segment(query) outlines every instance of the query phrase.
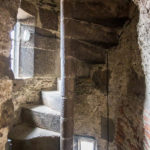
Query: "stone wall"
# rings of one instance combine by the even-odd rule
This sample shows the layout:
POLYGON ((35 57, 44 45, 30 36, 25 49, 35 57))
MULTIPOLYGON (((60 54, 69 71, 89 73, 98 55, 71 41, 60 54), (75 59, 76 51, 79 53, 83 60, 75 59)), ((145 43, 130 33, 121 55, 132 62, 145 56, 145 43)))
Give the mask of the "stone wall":
POLYGON ((12 101, 12 88, 13 84, 12 80, 13 76, 11 71, 9 67, 9 54, 11 46, 11 41, 9 35, 10 31, 11 31, 16 20, 17 11, 19 3, 19 0, 14 0, 13 2, 7 1, 0 1, 1 2, 0 11, 3 13, 0 13, 0 23, 1 27, 0 34, 0 69, 1 67, 0 76, 0 148, 1 150, 5 150, 5 145, 7 141, 7 136, 9 128, 14 116, 14 107, 12 101))
MULTIPOLYGON (((105 60, 103 65, 94 64, 96 65, 91 64, 89 60, 87 61, 89 65, 90 71, 90 75, 86 78, 78 78, 76 81, 76 96, 74 102, 74 122, 75 126, 74 128, 75 134, 87 136, 91 136, 95 137, 98 143, 98 149, 105 150, 105 149, 114 150, 143 150, 143 104, 144 104, 146 87, 145 82, 145 77, 142 66, 141 51, 138 44, 138 36, 137 27, 139 20, 139 15, 138 8, 131 2, 128 6, 129 10, 126 10, 126 14, 123 13, 127 18, 123 27, 116 27, 117 31, 119 34, 119 39, 114 48, 109 47, 104 51, 109 54, 103 56, 105 60)), ((96 36, 92 39, 95 40, 97 34, 91 32, 96 36)), ((85 19, 85 13, 82 17, 85 19)), ((80 55, 83 60, 84 56, 80 55)), ((99 47, 101 44, 98 41, 99 47)), ((88 18, 95 18, 93 16, 88 18)), ((91 46, 89 49, 93 50, 91 46)), ((88 53, 86 53, 87 57, 88 59, 88 53)), ((107 1, 106 7, 109 2, 107 1)), ((92 44, 98 45, 93 42, 92 44)), ((75 11, 73 15, 76 15, 75 11)), ((78 34, 82 31, 80 30, 78 34)), ((91 27, 88 29, 91 30, 91 27)))
POLYGON ((145 76, 146 86, 145 97, 143 113, 143 118, 144 136, 144 150, 146 150, 150 149, 150 127, 149 122, 150 118, 149 114, 150 114, 150 78, 150 42, 149 38, 150 36, 150 28, 149 30, 150 24, 150 11, 149 13, 150 7, 150 2, 147 0, 135 0, 136 4, 138 5, 140 14, 138 28, 138 38, 139 46, 141 50, 142 54, 142 63, 145 76))
POLYGON ((74 134, 84 136, 91 137, 89 136, 94 137, 97 141, 98 146, 98 150, 103 150, 107 149, 107 126, 106 121, 104 121, 103 130, 102 129, 102 118, 107 118, 107 106, 106 101, 107 103, 106 88, 106 66, 104 65, 97 65, 92 67, 91 74, 93 74, 91 77, 87 78, 80 78, 76 79, 75 92, 76 94, 74 102, 74 134), (98 81, 95 82, 95 79, 99 79, 100 83, 103 81, 103 85, 99 88, 97 85, 98 81), (104 137, 106 138, 102 138, 102 134, 104 137), (99 78, 101 75, 101 79, 99 78), (102 74, 103 71, 103 76, 102 74))
MULTIPOLYGON (((149 69, 150 71, 149 64, 150 64, 149 60, 149 15, 150 5, 149 1, 145 0, 137 0, 134 1, 138 8, 139 12, 135 9, 137 13, 132 12, 131 14, 135 14, 135 16, 131 15, 133 19, 132 19, 130 23, 126 26, 125 31, 122 35, 121 46, 120 44, 119 50, 122 54, 110 52, 110 60, 114 62, 113 67, 110 62, 110 68, 113 69, 115 74, 111 74, 110 89, 110 96, 109 100, 110 106, 118 106, 110 109, 110 113, 115 122, 116 128, 115 144, 117 149, 124 150, 128 149, 143 150, 141 149, 147 150, 150 148, 149 129, 149 116, 150 98, 149 93, 150 89, 149 86, 150 80, 149 69), (121 62, 114 60, 115 56, 121 56, 121 62), (117 69, 115 72, 115 66, 117 69), (113 85, 119 85, 117 87, 113 85), (121 63, 123 59, 123 64, 121 63), (115 100, 118 99, 118 101, 115 100)), ((111 143, 110 148, 114 149, 113 148, 111 143)))
POLYGON ((109 117, 114 121, 115 127, 115 138, 114 142, 110 143, 109 148, 111 150, 116 150, 114 149, 123 150, 127 150, 131 149, 138 150, 142 150, 143 148, 143 104, 144 104, 146 87, 145 82, 145 77, 142 66, 141 51, 138 44, 138 38, 137 27, 139 20, 139 14, 138 9, 133 3, 130 12, 130 19, 125 25, 122 32, 120 39, 119 45, 115 48, 110 51, 108 60, 109 64, 109 69, 111 73, 110 75, 109 88, 109 117))

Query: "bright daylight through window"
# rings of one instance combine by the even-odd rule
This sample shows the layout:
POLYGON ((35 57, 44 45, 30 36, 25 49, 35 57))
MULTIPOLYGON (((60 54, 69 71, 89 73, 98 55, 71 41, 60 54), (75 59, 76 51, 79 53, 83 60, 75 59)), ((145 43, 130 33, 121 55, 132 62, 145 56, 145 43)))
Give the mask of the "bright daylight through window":
POLYGON ((78 139, 78 150, 97 150, 96 147, 96 141, 92 138, 91 138, 82 137, 78 139))

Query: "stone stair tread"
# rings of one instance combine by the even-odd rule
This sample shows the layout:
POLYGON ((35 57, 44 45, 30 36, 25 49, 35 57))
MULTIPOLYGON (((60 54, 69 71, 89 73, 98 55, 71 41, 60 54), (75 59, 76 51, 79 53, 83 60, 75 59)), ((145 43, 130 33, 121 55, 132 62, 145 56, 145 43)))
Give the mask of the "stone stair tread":
POLYGON ((23 106, 23 108, 30 109, 32 111, 46 114, 51 114, 60 116, 60 112, 49 107, 44 105, 34 105, 32 106, 23 106))
POLYGON ((35 127, 37 127, 51 131, 58 132, 60 132, 60 112, 52 109, 50 107, 43 105, 36 105, 32 106, 27 106, 22 108, 21 117, 23 122, 26 123, 27 123, 35 127))
POLYGON ((59 138, 60 137, 60 133, 54 132, 55 131, 51 131, 44 129, 43 129, 36 127, 32 127, 26 124, 22 124, 18 125, 15 127, 13 129, 9 134, 9 138, 12 140, 29 140, 37 138, 42 138, 46 137, 57 138, 57 137, 59 138))
POLYGON ((42 90, 42 92, 46 92, 53 95, 53 94, 56 95, 60 95, 60 91, 54 91, 42 90))

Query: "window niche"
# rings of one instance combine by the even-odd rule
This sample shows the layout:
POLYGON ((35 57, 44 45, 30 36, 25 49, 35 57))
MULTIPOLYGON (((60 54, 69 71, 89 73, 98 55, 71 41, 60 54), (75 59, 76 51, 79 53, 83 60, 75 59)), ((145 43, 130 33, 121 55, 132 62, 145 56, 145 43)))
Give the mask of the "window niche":
POLYGON ((34 75, 34 39, 35 27, 34 23, 35 21, 34 17, 23 11, 24 10, 19 9, 18 11, 17 22, 12 32, 11 33, 12 44, 11 53, 11 68, 14 74, 15 79, 21 79, 32 78, 34 75))
POLYGON ((52 31, 37 25, 37 21, 35 17, 31 15, 19 8, 17 18, 18 19, 16 25, 15 25, 13 30, 11 33, 12 44, 11 55, 11 68, 14 74, 16 80, 17 79, 38 78, 49 78, 54 77, 52 78, 60 77, 60 50, 59 46, 60 44, 60 40, 56 33, 52 31))

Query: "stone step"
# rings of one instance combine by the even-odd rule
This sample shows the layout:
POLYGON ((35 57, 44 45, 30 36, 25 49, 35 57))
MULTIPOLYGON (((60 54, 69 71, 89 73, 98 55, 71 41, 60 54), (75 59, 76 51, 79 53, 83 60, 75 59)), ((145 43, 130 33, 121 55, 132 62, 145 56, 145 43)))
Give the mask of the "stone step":
POLYGON ((11 130, 8 136, 9 140, 10 138, 12 142, 12 145, 11 150, 60 150, 60 134, 58 133, 43 129, 39 128, 36 127, 36 128, 31 127, 25 124, 21 124, 23 125, 18 125, 11 130))
POLYGON ((30 106, 24 107, 22 108, 21 117, 23 122, 28 123, 31 125, 35 127, 37 127, 49 130, 51 131, 60 132, 60 112, 57 111, 52 109, 49 107, 43 105, 40 105, 36 106, 30 106))
POLYGON ((42 102, 43 104, 51 108, 52 109, 56 110, 60 112, 61 110, 61 96, 59 91, 43 91, 41 92, 42 102))

